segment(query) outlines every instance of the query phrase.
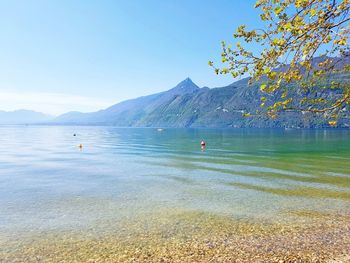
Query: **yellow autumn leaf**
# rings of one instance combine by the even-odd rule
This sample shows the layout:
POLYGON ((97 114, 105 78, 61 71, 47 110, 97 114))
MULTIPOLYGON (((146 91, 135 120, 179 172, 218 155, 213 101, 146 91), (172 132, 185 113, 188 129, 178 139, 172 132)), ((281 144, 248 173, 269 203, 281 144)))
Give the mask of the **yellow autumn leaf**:
POLYGON ((315 9, 311 9, 310 11, 310 15, 311 17, 315 16, 317 12, 316 11, 315 9))
POLYGON ((266 89, 267 85, 265 84, 264 84, 260 86, 260 90, 263 91, 266 89))
POLYGON ((275 7, 274 9, 274 13, 277 15, 279 15, 283 10, 283 8, 281 7, 275 7))
POLYGON ((330 126, 334 126, 333 127, 337 125, 337 121, 330 121, 328 122, 330 126))

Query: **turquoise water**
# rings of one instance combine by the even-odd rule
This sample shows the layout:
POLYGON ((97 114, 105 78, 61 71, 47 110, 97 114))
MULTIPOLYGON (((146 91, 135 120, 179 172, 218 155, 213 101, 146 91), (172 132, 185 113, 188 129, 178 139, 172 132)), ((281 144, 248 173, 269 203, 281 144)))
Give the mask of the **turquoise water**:
POLYGON ((350 130, 281 130, 165 129, 162 133, 155 129, 98 127, 24 126, 0 126, 0 237, 10 237, 15 235, 58 230, 71 231, 98 228, 107 232, 111 225, 122 228, 125 221, 137 220, 152 215, 160 220, 163 215, 170 217, 180 211, 190 211, 255 222, 298 222, 297 213, 304 211, 312 211, 320 213, 350 214, 350 130), (207 143, 207 148, 203 152, 199 144, 203 138, 207 143), (83 149, 79 149, 78 144, 83 144, 83 149))

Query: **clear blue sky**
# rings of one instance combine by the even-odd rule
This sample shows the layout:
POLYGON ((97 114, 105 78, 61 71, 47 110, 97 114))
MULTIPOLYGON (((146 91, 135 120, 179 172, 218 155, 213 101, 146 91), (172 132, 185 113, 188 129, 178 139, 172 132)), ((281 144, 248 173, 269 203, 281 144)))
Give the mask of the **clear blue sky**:
POLYGON ((48 0, 34 1, 0 0, 0 110, 11 110, 19 108, 26 108, 53 114, 59 114, 70 110, 91 111, 105 107, 123 100, 170 89, 186 77, 190 77, 197 85, 213 87, 224 86, 234 81, 231 77, 216 76, 207 64, 208 60, 220 60, 220 40, 232 41, 232 34, 237 26, 243 23, 255 27, 258 22, 257 11, 253 8, 255 0, 122 0, 48 0))

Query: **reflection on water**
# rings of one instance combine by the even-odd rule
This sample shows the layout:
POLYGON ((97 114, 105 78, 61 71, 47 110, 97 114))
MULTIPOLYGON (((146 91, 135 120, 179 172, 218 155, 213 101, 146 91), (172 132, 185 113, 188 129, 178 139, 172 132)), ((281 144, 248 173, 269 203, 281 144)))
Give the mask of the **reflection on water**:
MULTIPOLYGON (((160 133, 155 129, 132 129, 108 127, 0 126, 0 241, 51 232, 78 231, 85 233, 97 229, 100 234, 116 231, 131 233, 134 229, 128 226, 128 222, 139 222, 151 217, 153 223, 167 219, 170 225, 177 225, 181 214, 193 214, 198 216, 186 217, 188 221, 201 219, 206 224, 214 218, 225 218, 229 220, 242 220, 247 223, 266 222, 263 224, 285 223, 299 225, 305 224, 305 219, 321 214, 346 216, 350 214, 350 130, 298 130, 292 131, 270 130, 167 129, 160 133), (202 151, 200 143, 203 138, 207 142, 206 150, 202 151)), ((178 235, 189 230, 184 227, 176 227, 178 235)))

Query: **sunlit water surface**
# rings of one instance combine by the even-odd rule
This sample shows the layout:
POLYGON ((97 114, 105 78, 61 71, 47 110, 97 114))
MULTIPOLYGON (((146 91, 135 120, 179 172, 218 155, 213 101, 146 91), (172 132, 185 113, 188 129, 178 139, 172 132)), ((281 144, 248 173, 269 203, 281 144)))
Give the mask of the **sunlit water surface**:
MULTIPOLYGON (((150 217, 155 225, 165 219, 177 225, 178 215, 189 213, 200 215, 200 220, 207 221, 214 216, 241 221, 265 224, 283 223, 290 224, 305 224, 305 214, 330 214, 350 215, 350 130, 280 130, 210 129, 166 129, 162 132, 155 129, 102 127, 16 126, 0 126, 0 240, 18 239, 42 233, 74 232, 102 234, 110 231, 133 232, 135 225, 127 226, 131 222, 141 222, 150 217), (207 148, 203 152, 199 144, 202 139, 207 142, 207 148), (78 144, 84 144, 80 150, 78 144)), ((178 227, 177 232, 185 231, 178 227)))

